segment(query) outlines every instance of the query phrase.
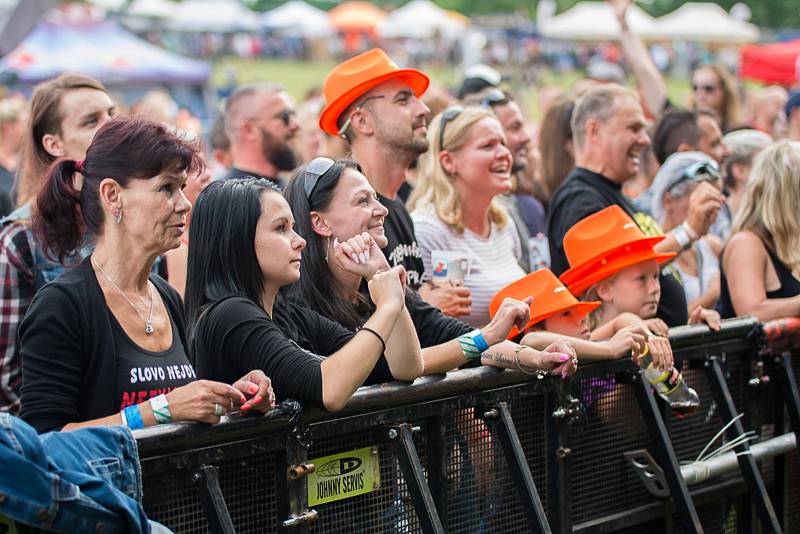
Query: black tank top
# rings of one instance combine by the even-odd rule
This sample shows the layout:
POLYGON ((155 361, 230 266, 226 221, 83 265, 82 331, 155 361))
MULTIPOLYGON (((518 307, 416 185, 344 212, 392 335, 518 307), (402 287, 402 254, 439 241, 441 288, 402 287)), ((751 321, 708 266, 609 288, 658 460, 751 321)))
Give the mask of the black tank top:
POLYGON ((114 315, 110 312, 116 355, 117 380, 116 403, 120 410, 126 407, 143 402, 160 394, 165 394, 178 387, 188 384, 196 379, 195 373, 180 338, 175 324, 170 314, 170 323, 173 334, 172 344, 167 350, 160 352, 147 351, 138 345, 126 334, 114 315))
MULTIPOLYGON (((780 285, 777 290, 765 292, 767 299, 788 298, 796 296, 800 293, 800 281, 793 275, 791 271, 777 256, 773 251, 771 247, 765 244, 768 255, 777 275, 780 285)), ((736 316, 732 303, 726 277, 722 265, 720 261, 720 277, 721 283, 720 290, 720 298, 717 305, 717 310, 720 314, 722 318, 730 318, 736 316)))

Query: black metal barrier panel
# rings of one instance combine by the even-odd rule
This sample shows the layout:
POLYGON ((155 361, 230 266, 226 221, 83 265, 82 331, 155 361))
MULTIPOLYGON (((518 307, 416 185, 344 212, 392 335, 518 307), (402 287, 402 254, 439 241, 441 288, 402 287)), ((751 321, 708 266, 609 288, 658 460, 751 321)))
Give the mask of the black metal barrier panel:
POLYGON ((794 433, 799 433, 797 371, 791 365, 800 323, 781 328, 760 325, 753 318, 724 321, 721 333, 700 326, 672 329, 670 339, 685 381, 698 392, 702 403, 695 413, 679 419, 653 392, 629 359, 585 365, 567 382, 553 377, 541 380, 513 371, 479 368, 422 378, 411 384, 395 383, 361 388, 343 412, 332 414, 302 408, 290 400, 263 417, 237 417, 214 426, 176 423, 137 431, 144 478, 144 503, 149 516, 177 532, 462 533, 551 532, 561 533, 800 532, 800 469, 794 433), (755 434, 748 443, 737 438, 748 430, 755 434), (737 445, 734 452, 714 451, 720 447, 737 445))

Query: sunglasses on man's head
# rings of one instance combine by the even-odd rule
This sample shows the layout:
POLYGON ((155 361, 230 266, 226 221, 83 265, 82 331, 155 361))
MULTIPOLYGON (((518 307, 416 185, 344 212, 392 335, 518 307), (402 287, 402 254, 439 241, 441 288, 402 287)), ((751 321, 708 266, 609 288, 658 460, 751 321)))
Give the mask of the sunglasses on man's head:
POLYGON ((460 106, 452 106, 447 108, 442 112, 440 120, 439 147, 440 151, 444 150, 443 143, 444 145, 444 134, 447 123, 453 120, 464 111, 464 108, 460 106))
POLYGON ((715 85, 699 85, 693 84, 692 87, 693 92, 699 92, 710 93, 714 92, 717 88, 717 86, 715 85))
POLYGON ((495 105, 505 103, 508 99, 505 93, 500 89, 495 88, 488 90, 486 94, 481 102, 481 107, 487 108, 491 108, 495 105))
POLYGON ((306 196, 309 200, 316 186, 320 178, 330 170, 334 164, 334 160, 326 157, 317 157, 308 164, 305 169, 303 175, 303 185, 306 196))

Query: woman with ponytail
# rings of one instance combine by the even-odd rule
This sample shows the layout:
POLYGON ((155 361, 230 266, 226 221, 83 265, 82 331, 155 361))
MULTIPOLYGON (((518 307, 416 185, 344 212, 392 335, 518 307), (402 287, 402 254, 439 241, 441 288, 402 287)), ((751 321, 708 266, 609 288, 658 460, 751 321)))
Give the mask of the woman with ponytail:
POLYGON ((96 134, 83 159, 60 159, 53 164, 37 197, 33 226, 45 254, 61 261, 74 255, 89 233, 96 239, 93 253, 36 294, 19 329, 23 373, 21 417, 38 430, 71 429, 87 426, 124 424, 133 429, 164 422, 185 420, 215 423, 228 411, 268 410, 275 401, 269 380, 261 371, 252 371, 231 386, 219 382, 197 381, 188 356, 182 304, 177 292, 150 270, 158 256, 179 245, 191 205, 183 194, 187 175, 196 174, 203 166, 195 147, 172 134, 164 126, 140 119, 120 118, 107 122, 96 134))
MULTIPOLYGON (((21 162, 16 189, 18 208, 2 220, 0 232, 0 307, 3 311, 0 321, 0 410, 18 414, 21 379, 21 368, 16 338, 18 326, 36 291, 62 273, 65 266, 47 257, 32 231, 31 218, 33 202, 49 166, 58 158, 82 159, 96 131, 115 114, 115 106, 103 85, 98 81, 82 75, 63 75, 37 85, 32 97, 29 123, 22 140, 21 162)), ((79 247, 74 258, 63 258, 68 266, 77 265, 90 251, 90 247, 79 247)))

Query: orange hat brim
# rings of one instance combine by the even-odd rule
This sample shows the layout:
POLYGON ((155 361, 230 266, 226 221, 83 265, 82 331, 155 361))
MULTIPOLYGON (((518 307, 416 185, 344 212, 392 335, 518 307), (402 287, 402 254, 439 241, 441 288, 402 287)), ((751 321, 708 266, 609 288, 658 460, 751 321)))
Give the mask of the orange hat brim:
MULTIPOLYGON (((538 323, 560 313, 574 309, 583 317, 589 313, 602 305, 602 303, 598 301, 592 301, 588 302, 581 302, 575 303, 552 310, 540 315, 532 315, 530 321, 523 327, 522 332, 538 323)), ((510 340, 515 338, 520 333, 516 326, 512 328, 507 337, 510 340)), ((535 308, 535 302, 531 305, 535 308)))
POLYGON ((628 267, 650 260, 655 260, 659 265, 675 257, 677 253, 656 253, 651 246, 644 246, 645 240, 636 242, 643 244, 624 255, 612 259, 604 264, 601 257, 568 270, 561 275, 560 279, 574 296, 580 296, 593 285, 607 278, 628 267))
POLYGON ((367 80, 351 88, 326 105, 320 114, 319 125, 322 130, 333 136, 337 136, 339 131, 337 123, 342 113, 354 102, 366 92, 380 84, 391 79, 400 78, 407 82, 418 99, 424 93, 430 84, 429 76, 415 69, 399 69, 367 80))

